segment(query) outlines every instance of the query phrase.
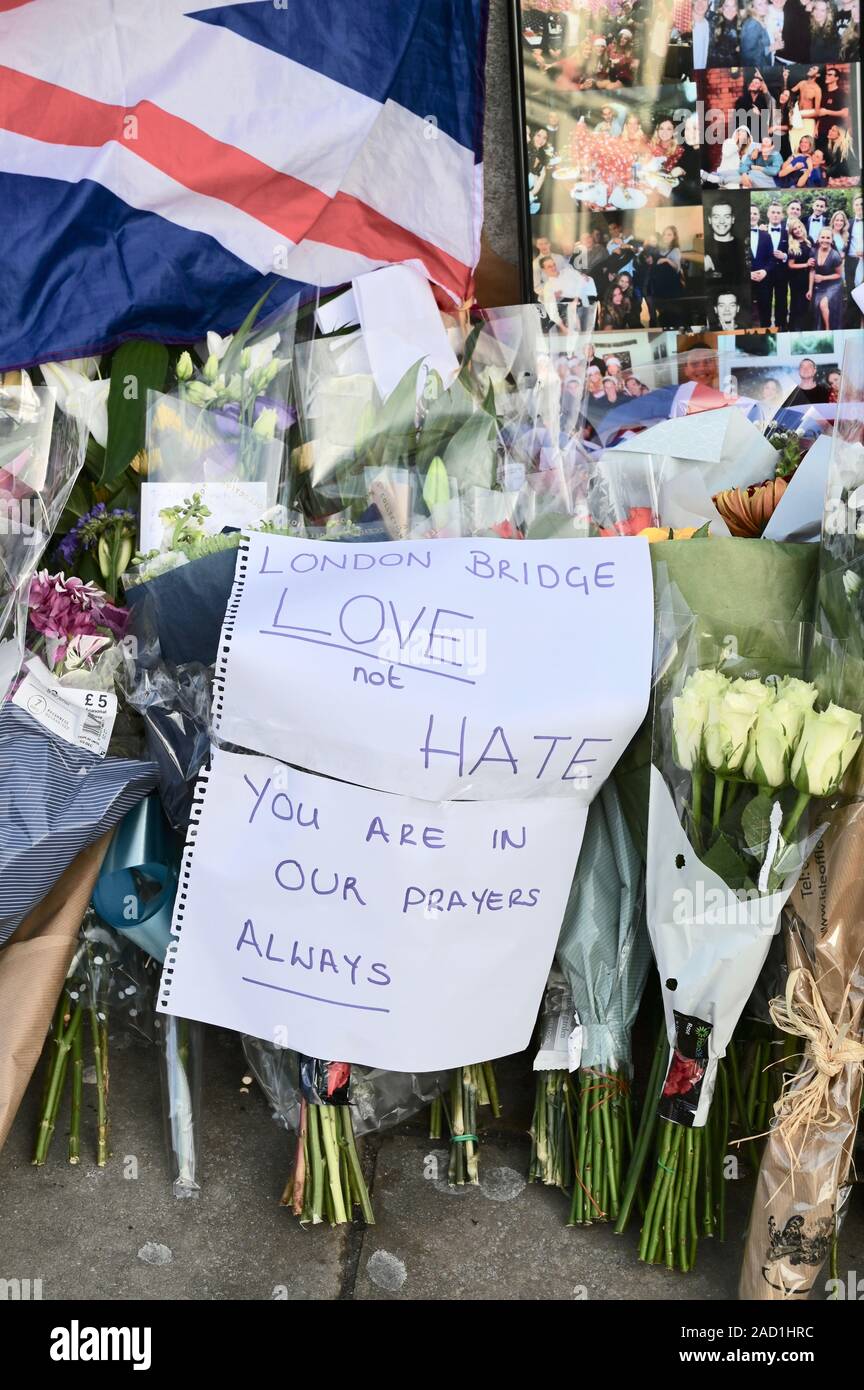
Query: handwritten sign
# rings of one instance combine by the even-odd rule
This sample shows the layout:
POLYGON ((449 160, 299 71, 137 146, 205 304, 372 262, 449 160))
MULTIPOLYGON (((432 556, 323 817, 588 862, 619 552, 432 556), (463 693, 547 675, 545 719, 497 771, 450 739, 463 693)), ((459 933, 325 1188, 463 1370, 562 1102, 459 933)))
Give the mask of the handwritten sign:
POLYGON ((585 807, 551 798, 433 805, 312 776, 265 758, 218 751, 201 783, 202 801, 195 809, 173 928, 179 939, 169 948, 160 989, 160 1010, 259 1036, 313 1055, 403 1071, 444 1069, 518 1051, 528 1044, 550 966, 585 824, 585 807))
POLYGON ((467 539, 377 544, 319 543, 254 533, 241 553, 217 670, 215 730, 221 740, 352 782, 435 801, 565 796, 588 804, 646 714, 649 693, 653 623, 653 592, 647 543, 639 539, 515 541, 467 539))

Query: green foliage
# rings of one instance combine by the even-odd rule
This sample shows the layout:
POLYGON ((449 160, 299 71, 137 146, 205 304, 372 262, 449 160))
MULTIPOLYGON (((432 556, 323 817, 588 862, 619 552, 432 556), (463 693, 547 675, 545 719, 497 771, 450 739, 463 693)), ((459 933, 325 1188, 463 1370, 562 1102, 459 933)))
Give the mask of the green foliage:
POLYGON ((763 858, 767 849, 771 834, 770 818, 776 798, 766 791, 760 791, 744 807, 741 817, 741 827, 748 849, 758 858, 763 858))
POLYGON ((113 353, 108 401, 108 439, 100 481, 109 486, 118 480, 138 452, 144 447, 147 400, 148 390, 161 391, 165 383, 169 359, 168 349, 162 344, 144 340, 124 343, 113 353))
POLYGON ((701 856, 702 862, 720 877, 733 890, 752 887, 749 867, 738 853, 732 842, 726 835, 721 833, 716 838, 707 851, 701 856))

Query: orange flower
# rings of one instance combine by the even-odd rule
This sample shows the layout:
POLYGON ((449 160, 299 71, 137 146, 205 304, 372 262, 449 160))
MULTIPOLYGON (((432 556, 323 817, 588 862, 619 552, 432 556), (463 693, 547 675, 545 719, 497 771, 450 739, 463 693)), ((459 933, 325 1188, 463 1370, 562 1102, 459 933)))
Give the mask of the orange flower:
POLYGON ((713 497, 714 504, 734 537, 757 538, 761 535, 788 485, 787 480, 779 477, 744 489, 737 488, 722 491, 713 497))
POLYGON ((645 528, 653 526, 654 515, 650 507, 638 507, 630 509, 626 518, 622 521, 617 522, 611 527, 599 528, 599 535, 603 537, 624 536, 629 536, 642 534, 645 528))

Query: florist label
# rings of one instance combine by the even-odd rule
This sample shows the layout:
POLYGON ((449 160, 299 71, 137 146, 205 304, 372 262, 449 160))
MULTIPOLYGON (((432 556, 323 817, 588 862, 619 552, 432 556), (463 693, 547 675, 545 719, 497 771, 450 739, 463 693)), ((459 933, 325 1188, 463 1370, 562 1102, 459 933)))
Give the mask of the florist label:
POLYGON ((518 1051, 528 1045, 551 961, 585 825, 586 809, 577 801, 543 800, 432 804, 314 777, 261 757, 218 751, 202 780, 173 921, 178 940, 169 947, 160 990, 160 1010, 259 1036, 308 1054, 403 1071, 438 1070, 518 1051))
POLYGON ((319 543, 254 533, 238 558, 235 588, 225 621, 217 682, 215 731, 221 740, 359 784, 430 800, 566 796, 587 804, 604 781, 645 714, 649 693, 653 623, 653 593, 648 544, 637 538, 515 542, 481 538, 375 544, 319 543))

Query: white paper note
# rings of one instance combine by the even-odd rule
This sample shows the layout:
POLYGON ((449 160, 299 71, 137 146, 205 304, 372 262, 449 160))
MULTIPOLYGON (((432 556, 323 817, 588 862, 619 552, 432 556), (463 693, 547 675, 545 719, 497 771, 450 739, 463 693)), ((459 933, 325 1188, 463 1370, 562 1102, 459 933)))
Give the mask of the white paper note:
POLYGON ((438 1070, 521 1051, 531 1038, 582 839, 586 811, 575 801, 543 800, 432 805, 304 774, 264 758, 219 751, 195 809, 173 927, 180 939, 169 948, 160 989, 160 1010, 258 1036, 315 1056, 402 1071, 438 1070))
POLYGON ((215 696, 215 731, 220 740, 357 784, 431 800, 560 797, 588 804, 644 718, 649 696, 653 625, 653 592, 648 545, 643 539, 514 541, 460 539, 376 544, 320 543, 255 533, 239 554, 234 591, 223 630, 215 696))
POLYGON ((382 398, 386 398, 413 365, 422 360, 427 369, 437 371, 448 388, 459 371, 459 363, 449 341, 428 282, 420 273, 406 265, 392 265, 356 278, 352 283, 355 304, 375 383, 382 398))
POLYGON ((832 449, 831 435, 820 435, 810 447, 795 472, 763 532, 763 539, 775 540, 818 541, 820 535, 832 449))

